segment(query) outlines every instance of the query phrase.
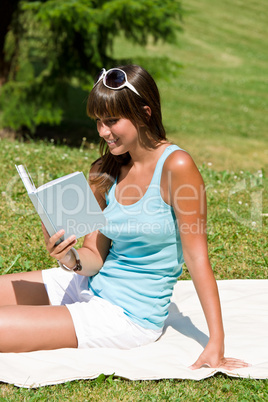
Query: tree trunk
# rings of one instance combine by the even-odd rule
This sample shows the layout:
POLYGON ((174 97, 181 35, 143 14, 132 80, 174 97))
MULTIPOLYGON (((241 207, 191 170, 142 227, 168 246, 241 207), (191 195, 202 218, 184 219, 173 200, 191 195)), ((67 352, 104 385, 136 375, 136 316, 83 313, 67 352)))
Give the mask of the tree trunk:
POLYGON ((19 0, 1 0, 0 9, 0 85, 2 85, 7 79, 10 68, 10 62, 5 59, 5 52, 4 50, 5 38, 10 26, 14 12, 18 6, 19 0))

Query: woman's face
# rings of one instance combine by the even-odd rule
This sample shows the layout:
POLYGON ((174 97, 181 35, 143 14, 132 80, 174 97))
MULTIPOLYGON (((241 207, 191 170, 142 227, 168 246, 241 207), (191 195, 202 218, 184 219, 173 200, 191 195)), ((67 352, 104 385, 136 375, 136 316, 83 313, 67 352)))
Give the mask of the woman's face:
POLYGON ((110 117, 100 118, 96 118, 97 125, 97 129, 100 136, 102 138, 106 141, 109 147, 110 151, 113 155, 120 155, 135 149, 138 145, 139 141, 139 137, 138 132, 136 128, 130 120, 124 118, 110 117))

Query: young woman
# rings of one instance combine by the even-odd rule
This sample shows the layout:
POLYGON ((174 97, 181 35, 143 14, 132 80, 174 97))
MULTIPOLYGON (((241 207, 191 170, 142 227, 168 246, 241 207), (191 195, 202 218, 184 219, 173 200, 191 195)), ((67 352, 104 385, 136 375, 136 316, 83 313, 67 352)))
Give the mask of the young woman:
POLYGON ((167 140, 162 122, 159 93, 153 78, 139 66, 129 65, 107 71, 102 70, 89 96, 88 103, 88 115, 95 119, 101 140, 101 157, 93 164, 90 174, 90 184, 107 218, 108 224, 104 229, 85 236, 83 246, 76 251, 73 247, 77 241, 73 236, 56 245, 62 235, 61 231, 49 238, 47 231, 43 229, 47 249, 51 256, 57 259, 61 267, 71 271, 55 268, 47 270, 7 275, 0 277, 0 352, 15 352, 68 347, 75 348, 101 347, 132 348, 155 341, 160 337, 167 314, 173 288, 181 272, 184 260, 191 275, 207 321, 210 336, 209 341, 202 354, 191 367, 198 368, 205 365, 230 369, 247 365, 242 361, 224 357, 224 335, 218 291, 208 257, 206 233, 206 203, 204 183, 197 168, 189 154, 167 140))

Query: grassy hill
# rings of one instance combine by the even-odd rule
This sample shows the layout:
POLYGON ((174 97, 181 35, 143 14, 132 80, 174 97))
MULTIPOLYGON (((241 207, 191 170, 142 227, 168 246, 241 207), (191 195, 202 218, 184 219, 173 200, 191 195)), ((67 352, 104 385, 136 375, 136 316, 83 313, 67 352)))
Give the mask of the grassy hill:
POLYGON ((162 95, 164 120, 171 139, 192 153, 198 164, 211 161, 216 169, 248 169, 252 171, 262 168, 267 169, 268 151, 268 119, 267 72, 268 62, 267 41, 267 22, 264 10, 267 6, 263 0, 248 2, 227 0, 223 2, 210 0, 191 0, 185 2, 184 33, 177 36, 177 44, 150 44, 144 49, 138 46, 128 44, 123 40, 118 40, 114 48, 114 55, 143 61, 149 68, 155 64, 163 65, 162 73, 168 78, 158 80, 162 95), (168 68, 173 72, 172 65, 174 61, 183 64, 178 74, 170 78, 168 68))

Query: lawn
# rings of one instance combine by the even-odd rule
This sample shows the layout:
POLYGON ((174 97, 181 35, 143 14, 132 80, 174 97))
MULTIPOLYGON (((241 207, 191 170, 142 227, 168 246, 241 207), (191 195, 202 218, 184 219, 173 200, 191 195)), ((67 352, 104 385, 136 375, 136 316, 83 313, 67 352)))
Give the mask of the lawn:
MULTIPOLYGON (((119 58, 132 58, 135 63, 141 63, 155 75, 161 91, 164 121, 170 139, 191 153, 205 180, 208 200, 208 237, 210 258, 217 279, 268 279, 267 236, 267 224, 268 206, 267 200, 268 148, 267 128, 268 124, 267 68, 266 1, 260 0, 245 3, 240 0, 227 0, 223 2, 190 0, 185 2, 184 33, 178 35, 176 44, 148 44, 145 49, 128 43, 122 38, 117 39, 113 55, 119 58)), ((0 191, 1 195, 0 212, 0 273, 24 271, 52 267, 56 263, 48 256, 44 247, 39 220, 34 213, 13 164, 25 163, 38 184, 80 169, 87 175, 90 164, 98 156, 97 137, 89 133, 88 140, 84 143, 85 129, 81 135, 75 133, 75 124, 71 124, 80 146, 70 147, 52 140, 44 141, 1 139, 0 144, 1 176, 0 191)), ((133 382, 118 378, 101 378, 91 381, 80 381, 33 390, 20 389, 4 384, 0 384, 0 401, 36 401, 43 400, 142 401, 179 400, 202 401, 216 400, 245 401, 262 401, 268 399, 267 380, 234 379, 220 375, 198 382, 173 380, 133 382)), ((85 94, 77 95, 77 108, 83 109, 85 94)), ((182 279, 190 279, 185 269, 182 279)))

